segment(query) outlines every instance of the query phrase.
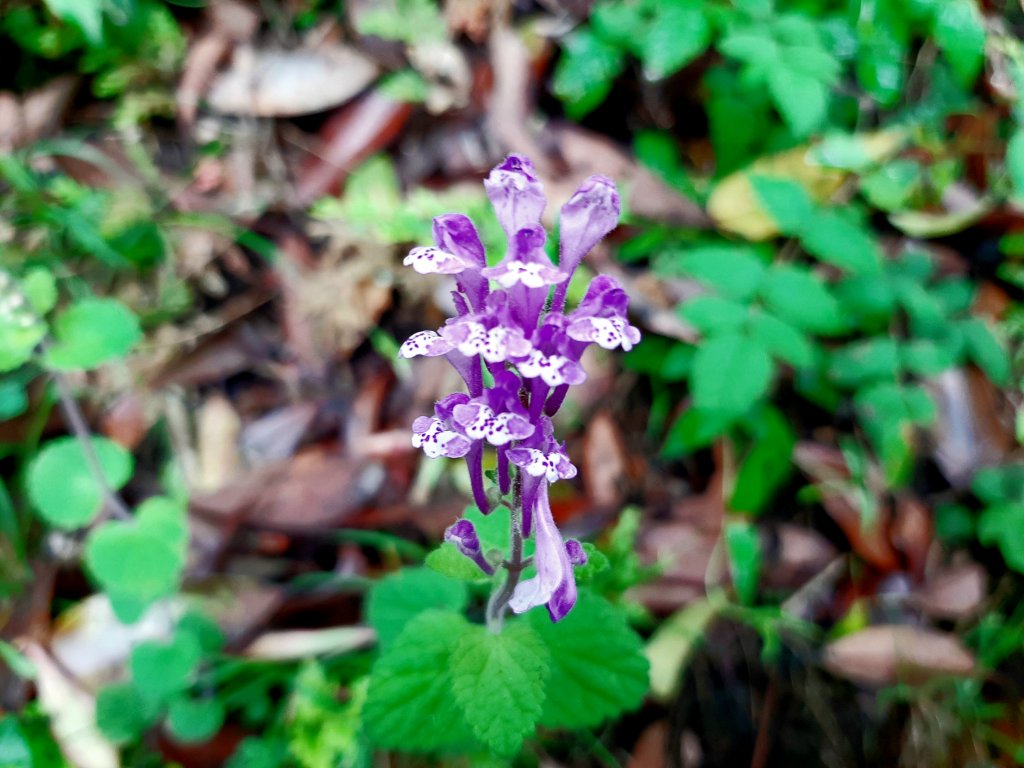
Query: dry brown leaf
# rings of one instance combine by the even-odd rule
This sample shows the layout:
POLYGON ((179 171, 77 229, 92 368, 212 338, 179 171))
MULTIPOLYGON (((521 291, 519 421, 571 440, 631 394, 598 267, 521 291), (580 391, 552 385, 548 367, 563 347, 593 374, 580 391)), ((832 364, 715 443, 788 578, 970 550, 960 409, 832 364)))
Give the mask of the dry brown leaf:
MULTIPOLYGON (((779 177, 800 183, 814 200, 825 203, 839 188, 849 174, 819 164, 809 157, 810 146, 802 146, 773 155, 759 158, 751 165, 731 174, 716 185, 708 200, 707 209, 719 228, 742 236, 750 240, 764 240, 777 236, 779 232, 777 224, 760 203, 751 183, 751 176, 779 177)), ((868 156, 876 160, 882 160, 894 154, 904 142, 904 133, 900 131, 885 131, 858 137, 868 156)))
POLYGON ((956 636, 931 629, 899 625, 883 625, 870 627, 832 642, 825 648, 824 659, 826 668, 835 675, 869 686, 887 686, 902 682, 919 683, 934 677, 946 675, 964 676, 973 673, 976 660, 956 636))
POLYGON ((78 81, 76 77, 64 76, 55 79, 21 97, 8 92, 0 92, 0 151, 8 152, 14 149, 34 142, 58 129, 60 125, 60 117, 70 103, 78 81))
POLYGON ((781 523, 768 529, 770 540, 774 545, 767 548, 762 569, 765 586, 773 588, 797 588, 819 573, 835 559, 838 553, 833 545, 823 536, 812 528, 785 523, 781 523))
POLYGON ((400 133, 412 111, 408 103, 396 101, 374 90, 339 111, 326 122, 320 133, 320 142, 297 173, 296 196, 298 205, 307 205, 336 187, 348 172, 371 154, 384 148, 400 133))
POLYGON ((80 683, 94 689, 121 677, 133 646, 142 641, 168 639, 173 632, 176 619, 182 612, 181 600, 164 601, 150 609, 135 623, 127 625, 119 621, 114 614, 108 598, 100 593, 80 601, 59 615, 54 625, 50 645, 53 658, 80 683))
POLYGON ((987 573, 978 563, 966 563, 940 572, 928 578, 924 586, 909 598, 911 603, 932 617, 943 619, 957 620, 969 617, 977 613, 987 595, 987 573))
POLYGON ((194 490, 200 492, 216 490, 238 477, 242 470, 242 462, 238 447, 238 440, 241 428, 241 420, 232 403, 223 394, 213 393, 207 398, 199 409, 196 425, 196 437, 198 468, 194 490))
POLYGON ((376 65, 353 48, 333 43, 316 49, 259 49, 249 46, 241 46, 236 49, 231 66, 213 81, 207 99, 212 110, 224 114, 267 117, 293 116, 321 112, 344 103, 355 96, 373 81, 378 73, 376 65))
POLYGON ((929 380, 927 385, 937 405, 937 417, 930 430, 935 460, 950 484, 957 489, 964 489, 968 487, 978 469, 998 462, 1013 445, 1013 433, 1000 418, 998 403, 1002 396, 986 377, 977 372, 960 369, 951 369, 929 380))
POLYGON ((299 402, 282 407, 269 412, 245 426, 240 435, 240 445, 249 466, 254 468, 285 459, 293 455, 313 423, 319 411, 319 406, 312 402, 299 402))
POLYGON ((317 530, 335 525, 353 515, 369 502, 384 484, 385 476, 383 468, 377 463, 346 458, 317 446, 300 452, 290 460, 259 469, 213 493, 195 496, 192 501, 193 510, 214 519, 233 519, 243 515, 247 524, 284 531, 317 530))
POLYGON ((120 764, 118 750, 100 734, 96 724, 96 701, 94 696, 68 677, 47 652, 37 642, 21 639, 17 644, 36 669, 37 698, 40 708, 49 718, 51 731, 66 760, 75 768, 117 768, 120 764))
POLYGON ((348 652, 369 646, 376 641, 376 633, 372 628, 359 626, 337 627, 312 630, 295 630, 267 632, 259 636, 243 651, 244 655, 250 658, 269 661, 293 661, 319 655, 334 655, 348 652))
POLYGON ((605 411, 599 411, 589 422, 583 442, 583 459, 581 471, 588 497, 595 506, 613 509, 619 508, 622 504, 627 477, 629 459, 616 421, 605 411))

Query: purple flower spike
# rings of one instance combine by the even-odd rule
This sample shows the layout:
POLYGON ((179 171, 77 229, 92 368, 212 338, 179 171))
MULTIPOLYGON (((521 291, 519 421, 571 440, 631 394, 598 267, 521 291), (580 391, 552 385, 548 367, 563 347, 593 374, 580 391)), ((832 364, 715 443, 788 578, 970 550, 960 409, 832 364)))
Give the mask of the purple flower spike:
MULTIPOLYGON (((586 563, 586 554, 579 541, 564 541, 552 517, 548 495, 550 483, 574 478, 578 472, 555 435, 550 417, 559 409, 569 388, 586 380, 580 361, 589 344, 628 350, 640 341, 640 332, 627 321, 628 296, 613 277, 595 276, 578 308, 566 315, 563 309, 569 278, 587 253, 616 225, 620 203, 614 184, 603 176, 590 177, 561 209, 560 265, 553 265, 545 249, 547 235, 540 222, 546 202, 540 182, 527 158, 511 154, 484 182, 508 241, 507 255, 497 266, 489 267, 482 243, 471 221, 461 214, 447 214, 434 219, 434 246, 414 248, 404 262, 421 273, 453 274, 458 289, 452 293, 457 314, 440 329, 416 332, 400 346, 402 357, 444 356, 461 376, 469 393, 450 394, 435 404, 434 417, 417 417, 412 426, 412 444, 431 457, 465 458, 475 504, 487 515, 495 497, 514 498, 520 506, 512 516, 512 548, 504 567, 524 567, 523 539, 534 535, 536 576, 494 596, 488 608, 488 625, 496 632, 508 607, 519 613, 544 604, 555 622, 567 615, 578 597, 572 567, 586 563), (496 454, 497 488, 487 489, 485 481, 485 454, 496 454)), ((444 536, 489 575, 496 568, 484 558, 473 524, 461 519, 444 536)))
MULTIPOLYGON (((594 175, 585 180, 561 210, 560 225, 560 251, 559 268, 571 277, 587 253, 603 238, 617 226, 621 207, 619 196, 613 181, 604 176, 594 175)), ((556 290, 552 307, 556 311, 561 311, 564 305, 567 286, 563 285, 556 290)))
POLYGON ((482 552, 480 542, 473 523, 464 519, 460 519, 446 530, 444 536, 444 541, 451 543, 465 556, 472 560, 486 575, 493 575, 494 567, 487 561, 482 552))
POLYGON ((494 208, 499 221, 507 237, 511 240, 520 229, 539 225, 546 203, 542 185, 536 175, 534 165, 523 155, 511 154, 499 165, 493 169, 484 184, 488 196, 494 208))

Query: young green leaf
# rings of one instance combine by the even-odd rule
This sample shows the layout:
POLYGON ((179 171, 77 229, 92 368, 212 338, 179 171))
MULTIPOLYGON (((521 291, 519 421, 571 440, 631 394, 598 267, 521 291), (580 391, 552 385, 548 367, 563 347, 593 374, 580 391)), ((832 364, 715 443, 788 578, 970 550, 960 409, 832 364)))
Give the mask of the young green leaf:
POLYGON ((767 78, 768 88, 775 104, 787 125, 797 138, 806 138, 821 126, 827 114, 829 98, 829 91, 826 84, 810 73, 778 63, 772 63, 767 70, 767 78))
POLYGON ((553 87, 556 95, 566 103, 569 115, 574 119, 581 118, 598 106, 608 94, 614 80, 624 68, 625 60, 622 50, 606 42, 591 30, 584 28, 574 32, 566 39, 561 57, 556 67, 553 79, 553 87))
POLYGON ((53 326, 54 344, 46 350, 45 361, 48 367, 59 370, 76 370, 93 368, 111 360, 123 357, 129 353, 142 336, 138 321, 134 314, 118 301, 107 298, 93 298, 81 300, 57 316, 53 326))
POLYGON ((153 601, 172 594, 177 589, 184 564, 187 533, 184 512, 176 506, 176 521, 171 521, 171 509, 160 500, 152 500, 140 506, 135 519, 130 522, 110 521, 93 530, 86 541, 85 563, 91 576, 107 594, 117 617, 128 624, 137 621, 153 601))
POLYGON ((661 452, 665 459, 674 459, 682 457, 693 451, 711 444, 715 439, 725 433, 736 418, 736 414, 702 410, 698 408, 689 408, 674 421, 668 431, 661 452))
POLYGON ((456 647, 463 636, 473 628, 459 613, 431 609, 411 619, 396 639, 385 648, 373 667, 363 714, 368 737, 375 746, 413 752, 433 752, 471 747, 476 741, 461 708, 453 696, 453 683, 450 667, 456 647))
POLYGON ((166 702, 171 696, 185 690, 191 683, 197 666, 201 657, 201 649, 193 636, 186 633, 176 633, 170 642, 146 641, 139 644, 132 651, 130 663, 133 681, 140 695, 150 703, 155 704, 166 702))
POLYGON ((96 705, 97 724, 104 737, 116 744, 124 744, 137 740, 145 730, 155 723, 158 713, 158 708, 140 694, 138 689, 133 683, 116 683, 102 688, 98 693, 96 705))
POLYGON ((748 332, 751 338, 776 358, 797 368, 805 368, 814 364, 817 354, 815 347, 811 340, 800 330, 770 314, 762 312, 758 312, 750 318, 748 332))
POLYGON ((464 583, 447 577, 427 568, 405 568, 375 583, 367 600, 366 611, 367 621, 377 631, 380 644, 385 648, 398 637, 409 622, 423 612, 432 609, 449 609, 453 611, 461 611, 467 603, 467 591, 464 583))
POLYGON ((1017 500, 997 503, 985 509, 980 516, 977 529, 979 540, 984 544, 998 546, 1007 564, 1016 571, 1024 573, 1024 538, 1019 534, 1024 528, 1024 504, 1017 500))
POLYGON ((730 521, 725 528, 725 540, 733 583, 740 602, 745 605, 752 605, 756 597, 761 568, 761 549, 757 527, 745 521, 730 521))
MULTIPOLYGON (((93 473, 82 446, 76 438, 69 436, 52 440, 45 444, 29 465, 27 475, 27 486, 29 497, 42 518, 51 525, 66 530, 74 530, 90 524, 101 510, 103 499, 103 490, 93 473)), ((105 438, 91 437, 91 444, 108 486, 114 490, 120 489, 131 477, 133 469, 132 456, 117 444, 105 438)))
POLYGON ((796 437, 783 416, 774 408, 766 408, 760 415, 751 431, 752 445, 743 458, 735 478, 729 506, 732 510, 757 514, 761 511, 781 484, 786 481, 792 470, 791 459, 796 437))
POLYGON ((722 243, 707 243, 694 246, 675 258, 675 264, 682 272, 711 287, 725 298, 740 301, 748 299, 755 293, 765 271, 765 266, 758 249, 754 246, 722 243))
POLYGON ((462 635, 453 653, 450 666, 454 695, 475 735, 498 754, 513 756, 520 748, 523 740, 533 732, 542 711, 550 669, 548 649, 528 622, 521 620, 509 624, 499 635, 482 626, 474 625, 462 635))
POLYGON ((964 334, 967 353, 970 358, 989 378, 995 385, 1002 386, 1009 382, 1011 371, 1009 354, 999 339, 983 320, 979 318, 973 318, 963 322, 960 326, 964 334))
POLYGON ((942 0, 936 7, 932 31, 936 43, 948 59, 957 78, 962 86, 968 87, 976 80, 984 63, 985 41, 986 37, 984 21, 975 0, 942 0))
POLYGON ((821 210, 805 223, 800 232, 801 241, 806 251, 823 261, 853 273, 867 273, 875 275, 881 272, 882 258, 881 250, 869 232, 835 210, 821 210))
POLYGON ((699 0, 677 0, 662 5, 655 22, 650 26, 642 47, 642 57, 645 75, 652 80, 661 79, 677 71, 692 61, 705 51, 711 41, 712 31, 706 13, 699 0))
POLYGON ((762 285, 761 294, 767 304, 779 318, 803 330, 822 335, 840 334, 846 327, 839 305, 824 282, 810 271, 795 265, 778 265, 770 269, 762 285))
POLYGON ((189 744, 206 742, 219 732, 225 719, 225 710, 223 704, 217 699, 212 697, 197 699, 182 695, 174 698, 170 701, 167 720, 167 727, 175 741, 189 744))
POLYGON ((717 296, 703 295, 694 298, 679 307, 679 315, 703 334, 710 335, 735 332, 746 322, 748 315, 748 305, 717 296))
POLYGON ((565 619, 554 625, 544 611, 535 611, 526 616, 550 652, 551 669, 541 724, 548 727, 577 729, 594 727, 607 719, 635 709, 640 705, 648 688, 648 664, 641 639, 627 624, 624 614, 597 595, 581 589, 578 603, 565 619))
POLYGON ((773 367, 769 354, 762 346, 747 337, 736 334, 725 334, 708 340, 700 345, 694 359, 691 384, 694 406, 699 410, 726 415, 738 416, 745 412, 766 393, 771 382, 773 367))
POLYGON ((814 218, 817 208, 804 187, 798 182, 788 179, 757 175, 750 176, 752 188, 765 211, 775 222, 780 232, 790 236, 797 236, 814 218))
POLYGON ((838 348, 833 352, 829 370, 830 377, 841 386, 855 387, 878 380, 894 380, 900 367, 900 351, 895 341, 888 337, 876 337, 848 344, 838 348))

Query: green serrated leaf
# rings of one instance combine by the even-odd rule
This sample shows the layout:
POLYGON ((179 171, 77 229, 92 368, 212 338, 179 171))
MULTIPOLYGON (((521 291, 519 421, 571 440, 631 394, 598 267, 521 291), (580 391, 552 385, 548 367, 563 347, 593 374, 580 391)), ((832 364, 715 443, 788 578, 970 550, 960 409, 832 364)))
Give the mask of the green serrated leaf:
POLYGON ((815 345, 805 334, 791 325, 767 313, 759 312, 751 317, 748 329, 750 337, 768 351, 772 356, 797 368, 804 368, 814 364, 816 357, 815 345))
POLYGON ((749 606, 755 602, 761 567, 761 552, 759 535, 756 527, 745 521, 730 521, 725 528, 725 540, 734 588, 741 603, 749 606))
POLYGON ((587 584, 597 578, 610 569, 610 562, 607 556, 592 544, 588 542, 583 542, 582 546, 587 558, 585 565, 577 566, 574 571, 576 580, 578 584, 587 584))
POLYGON ((184 565, 187 534, 184 512, 177 507, 177 521, 171 522, 171 510, 161 502, 151 505, 147 502, 140 506, 135 520, 129 522, 109 521, 93 530, 86 541, 85 563, 91 576, 109 596, 115 613, 121 621, 130 623, 138 620, 151 603, 176 591, 184 565))
POLYGON ((195 637, 188 633, 176 633, 170 642, 144 641, 133 648, 130 661, 133 682, 140 695, 149 702, 155 704, 165 702, 172 696, 188 688, 191 683, 201 656, 201 649, 195 637))
POLYGON ((594 727, 605 720, 635 709, 640 705, 648 688, 648 664, 640 637, 629 627, 624 614, 602 598, 586 590, 581 590, 577 604, 566 618, 556 624, 552 623, 545 612, 533 612, 526 617, 549 650, 551 667, 541 726, 576 729, 594 727))
POLYGON ((511 756, 519 750, 524 739, 532 733, 543 709, 549 670, 548 649, 528 622, 520 620, 506 626, 498 635, 481 626, 473 626, 462 635, 452 655, 450 669, 454 695, 475 735, 485 744, 499 754, 511 756))
POLYGON ((703 334, 710 335, 734 332, 746 323, 749 311, 746 304, 717 296, 704 295, 693 298, 679 307, 679 315, 703 334))
POLYGON ((460 706, 454 699, 450 665, 459 640, 473 628, 462 615, 448 611, 428 610, 413 618, 391 645, 385 648, 372 669, 367 697, 363 710, 364 723, 370 742, 381 748, 392 748, 410 752, 433 752, 471 748, 475 740, 460 706))
POLYGON ((678 268, 684 273, 713 288, 725 298, 741 301, 747 299, 755 293, 766 268, 757 248, 753 246, 717 243, 695 245, 677 258, 678 268))
POLYGON ((185 696, 178 696, 171 700, 168 708, 167 725, 170 734, 175 741, 190 744, 200 743, 208 741, 220 731, 225 719, 225 707, 217 698, 196 699, 185 696))
POLYGON ((797 138, 806 138, 822 125, 828 111, 829 93, 828 87, 824 82, 806 71, 777 63, 769 65, 767 73, 767 82, 769 91, 775 104, 787 125, 797 138))
POLYGON ((771 382, 773 367, 769 353, 756 342, 738 334, 726 334, 709 339, 701 344, 694 358, 691 385, 694 407, 702 411, 727 415, 741 415, 765 395, 771 382))
POLYGON ((1006 501, 986 508, 979 518, 977 530, 979 540, 984 544, 998 546, 1007 564, 1016 571, 1024 573, 1024 538, 1019 534, 1024 527, 1024 504, 1019 501, 1006 501))
POLYGON ((703 5, 695 0, 678 0, 664 5, 655 22, 650 25, 641 52, 645 75, 654 80, 663 78, 677 71, 692 61, 705 51, 711 41, 712 30, 703 5))
POLYGON ((900 366, 900 351, 895 341, 887 337, 876 337, 848 344, 835 350, 832 355, 829 374, 834 381, 843 386, 854 387, 877 380, 891 380, 895 378, 900 366))
POLYGON ((821 210, 803 225, 800 233, 801 241, 805 250, 822 261, 853 273, 865 273, 876 274, 880 273, 883 258, 881 249, 866 228, 855 223, 845 216, 834 210, 821 210))
POLYGON ((45 351, 45 362, 48 367, 59 370, 76 370, 93 368, 106 362, 126 356, 142 337, 138 321, 134 314, 118 301, 106 297, 81 300, 59 315, 53 323, 54 344, 45 351))
POLYGON ((104 737, 115 744, 125 744, 137 740, 156 720, 158 709, 148 700, 141 695, 137 687, 130 683, 115 683, 101 689, 97 697, 96 708, 97 724, 104 737))
POLYGON ((400 635, 407 623, 420 614, 430 609, 463 610, 467 602, 466 584, 426 568, 406 568, 379 581, 371 589, 365 609, 368 623, 377 631, 380 644, 385 648, 400 635))
POLYGON ((937 5, 932 30, 935 41, 950 63, 958 81, 964 87, 970 86, 977 78, 984 62, 985 42, 986 38, 984 22, 975 0, 944 0, 937 5))
POLYGON ((428 568, 446 577, 462 581, 476 581, 489 578, 477 565, 464 555, 452 543, 445 542, 428 554, 424 562, 428 568))
POLYGON ((743 458, 736 475, 729 503, 730 509, 740 512, 759 513, 782 483, 786 481, 792 470, 791 459, 796 437, 783 416, 775 408, 766 408, 756 421, 752 434, 752 445, 743 458))
POLYGON ((769 308, 781 319, 803 330, 822 335, 833 335, 841 332, 847 327, 838 303, 822 280, 809 271, 795 265, 777 265, 768 272, 762 285, 761 294, 769 308))
POLYGON ((817 208, 802 184, 789 179, 769 177, 754 174, 749 177, 751 185, 758 199, 765 211, 775 222, 780 232, 787 235, 794 236, 801 232, 810 221, 814 218, 817 208))
POLYGON ((999 386, 1005 385, 1010 381, 1011 370, 1009 353, 1001 341, 983 320, 979 318, 971 318, 960 325, 964 335, 967 353, 970 358, 989 378, 993 383, 999 386))
POLYGON ((557 96, 566 103, 567 112, 574 119, 581 118, 598 106, 608 94, 614 80, 625 67, 625 59, 621 49, 606 42, 591 30, 584 28, 570 34, 564 44, 562 55, 555 69, 553 80, 553 88, 557 96))
MULTIPOLYGON (((29 497, 41 517, 49 524, 65 530, 73 530, 89 525, 100 511, 103 501, 103 492, 99 482, 94 476, 82 446, 76 438, 69 436, 52 440, 45 444, 29 465, 26 481, 29 497)), ((105 438, 93 437, 90 443, 108 485, 113 490, 119 489, 131 478, 134 463, 130 454, 114 442, 105 438)))
POLYGON ((44 316, 55 306, 57 299, 57 290, 55 277, 49 269, 41 268, 35 268, 27 272, 20 280, 23 292, 37 315, 44 316))

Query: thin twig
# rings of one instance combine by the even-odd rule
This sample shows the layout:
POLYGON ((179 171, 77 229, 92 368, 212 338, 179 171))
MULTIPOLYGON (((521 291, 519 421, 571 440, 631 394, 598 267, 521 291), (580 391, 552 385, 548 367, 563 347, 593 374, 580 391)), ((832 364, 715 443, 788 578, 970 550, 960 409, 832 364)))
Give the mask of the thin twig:
POLYGON ((128 507, 118 494, 110 487, 92 442, 92 434, 72 393, 66 377, 61 372, 53 372, 53 378, 59 397, 59 404, 72 433, 81 446, 90 471, 100 487, 107 508, 113 516, 123 520, 131 519, 132 515, 128 507))
POLYGON ((769 681, 761 711, 761 715, 754 749, 751 762, 751 768, 765 768, 771 749, 773 721, 778 698, 778 684, 773 676, 769 681))

